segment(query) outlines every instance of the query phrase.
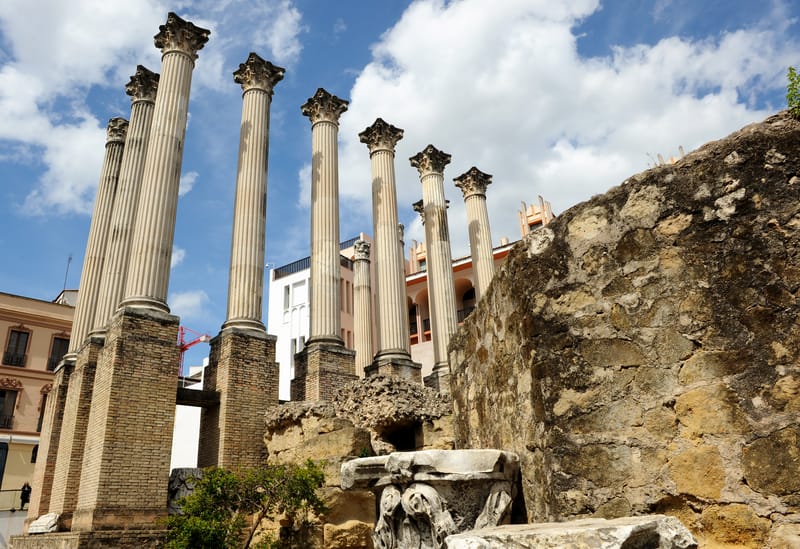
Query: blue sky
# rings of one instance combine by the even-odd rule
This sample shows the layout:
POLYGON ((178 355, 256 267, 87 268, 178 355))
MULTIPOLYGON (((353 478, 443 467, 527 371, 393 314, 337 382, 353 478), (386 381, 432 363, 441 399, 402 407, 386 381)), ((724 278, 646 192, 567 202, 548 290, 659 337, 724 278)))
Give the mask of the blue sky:
POLYGON ((215 334, 224 320, 242 91, 231 75, 251 50, 287 70, 284 80, 276 86, 271 113, 266 261, 278 266, 309 254, 310 125, 299 108, 320 86, 352 103, 340 121, 341 238, 371 231, 369 152, 356 135, 379 117, 406 131, 397 151, 398 198, 407 241, 423 239, 421 226, 410 205, 421 197, 419 178, 407 159, 430 143, 454 157, 444 173, 454 256, 469 254, 463 200, 451 180, 474 166, 495 176, 487 194, 493 239, 519 237, 516 212, 522 201, 535 202, 539 194, 551 202, 557 214, 647 168, 658 154, 668 157, 690 150, 785 107, 785 73, 788 65, 800 65, 800 5, 789 1, 589 0, 437 0, 364 2, 359 0, 179 0, 168 4, 159 0, 2 0, 0 16, 0 291, 52 300, 62 288, 68 256, 73 255, 66 286, 77 287, 103 151, 107 120, 116 116, 129 117, 130 103, 123 87, 140 63, 158 73, 161 59, 152 38, 170 10, 212 31, 194 71, 168 305, 194 330, 215 334))

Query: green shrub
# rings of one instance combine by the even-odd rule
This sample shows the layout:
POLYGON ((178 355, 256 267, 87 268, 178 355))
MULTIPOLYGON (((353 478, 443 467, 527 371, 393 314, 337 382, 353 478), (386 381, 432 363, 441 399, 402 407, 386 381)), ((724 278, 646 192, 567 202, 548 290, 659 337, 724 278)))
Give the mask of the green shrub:
POLYGON ((788 69, 787 77, 788 81, 786 98, 789 112, 795 119, 800 119, 800 76, 791 65, 788 69))
POLYGON ((321 513, 325 511, 325 506, 317 494, 317 489, 323 485, 324 476, 319 466, 309 459, 304 466, 271 465, 262 468, 248 469, 237 473, 217 468, 206 469, 202 478, 197 481, 194 492, 181 500, 182 514, 170 516, 167 520, 167 549, 193 549, 280 548, 280 542, 264 537, 255 545, 254 538, 262 519, 271 519, 280 514, 285 514, 291 518, 305 519, 310 511, 321 513))

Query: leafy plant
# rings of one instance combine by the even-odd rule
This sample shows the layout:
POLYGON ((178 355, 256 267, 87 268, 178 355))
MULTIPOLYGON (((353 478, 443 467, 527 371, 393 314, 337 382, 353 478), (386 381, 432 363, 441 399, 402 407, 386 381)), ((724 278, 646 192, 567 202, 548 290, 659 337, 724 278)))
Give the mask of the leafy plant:
POLYGON ((170 516, 167 521, 167 549, 190 549, 281 548, 280 542, 265 536, 254 544, 255 536, 263 519, 271 519, 280 514, 285 514, 291 519, 305 519, 309 512, 321 513, 325 511, 324 504, 317 494, 317 489, 323 485, 324 476, 319 466, 309 459, 304 466, 273 465, 235 472, 217 468, 206 469, 202 478, 197 480, 194 492, 181 500, 182 514, 170 516))
POLYGON ((795 119, 800 119, 800 76, 791 65, 788 69, 787 76, 788 81, 786 98, 789 112, 795 119))

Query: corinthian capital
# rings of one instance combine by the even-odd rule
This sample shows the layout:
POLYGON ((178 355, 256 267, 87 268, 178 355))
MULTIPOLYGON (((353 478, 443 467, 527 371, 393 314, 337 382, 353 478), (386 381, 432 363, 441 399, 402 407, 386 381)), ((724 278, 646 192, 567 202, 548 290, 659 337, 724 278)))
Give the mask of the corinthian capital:
POLYGON ((425 149, 409 159, 412 166, 417 168, 421 176, 433 173, 443 173, 445 166, 450 163, 451 155, 438 150, 434 146, 429 144, 425 149))
POLYGON ((159 27, 159 32, 154 38, 155 46, 161 50, 163 54, 172 51, 177 51, 186 54, 193 60, 197 58, 197 51, 203 48, 210 34, 210 30, 201 28, 196 26, 192 23, 184 20, 171 11, 168 15, 166 23, 159 27))
POLYGON ((155 102, 159 79, 159 74, 151 71, 141 65, 137 65, 136 73, 131 78, 129 82, 125 87, 127 95, 131 96, 132 102, 141 101, 146 101, 155 102))
POLYGON ((107 126, 107 139, 106 144, 117 143, 124 143, 129 123, 126 119, 118 117, 110 119, 107 126))
POLYGON ((404 131, 386 122, 381 118, 377 118, 374 123, 359 134, 360 142, 367 144, 371 154, 379 150, 387 150, 393 152, 397 143, 403 136, 404 131))
POLYGON ((370 260, 370 250, 371 246, 369 242, 364 240, 357 240, 354 244, 354 260, 370 260))
POLYGON ((247 60, 243 63, 239 65, 239 69, 233 73, 234 81, 242 86, 243 91, 247 91, 251 89, 258 89, 266 92, 272 97, 274 86, 283 79, 285 69, 274 65, 270 62, 265 60, 252 51, 247 60))
POLYGON ((425 225, 425 215, 423 202, 422 198, 412 204, 413 210, 419 214, 422 222, 423 226, 425 225))
POLYGON ((474 166, 465 173, 458 177, 454 178, 455 186, 461 189, 465 199, 475 195, 485 196, 486 188, 492 181, 492 176, 481 171, 474 166))
POLYGON ((307 102, 301 106, 301 112, 311 120, 312 124, 322 121, 332 122, 338 125, 338 120, 341 114, 347 110, 348 103, 349 102, 331 94, 322 88, 319 88, 313 96, 307 100, 307 102))

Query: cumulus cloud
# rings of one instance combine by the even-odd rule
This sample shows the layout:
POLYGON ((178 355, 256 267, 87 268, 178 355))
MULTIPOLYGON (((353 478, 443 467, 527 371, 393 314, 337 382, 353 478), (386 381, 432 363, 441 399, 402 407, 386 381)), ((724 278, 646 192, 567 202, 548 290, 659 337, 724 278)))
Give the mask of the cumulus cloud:
POLYGON ((781 87, 786 66, 791 63, 798 46, 770 22, 698 41, 672 36, 649 46, 617 47, 604 57, 581 57, 577 45, 581 24, 599 8, 597 0, 576 0, 571 2, 467 0, 456 2, 422 0, 412 3, 400 19, 373 48, 373 60, 360 73, 350 94, 351 105, 340 121, 340 188, 343 198, 365 213, 370 210, 370 167, 367 147, 358 141, 357 134, 380 117, 406 131, 397 147, 396 164, 401 221, 410 227, 405 241, 424 240, 420 225, 414 222, 410 204, 422 197, 418 175, 407 159, 430 143, 452 155, 452 162, 445 170, 445 192, 450 201, 450 220, 455 256, 468 253, 463 197, 451 181, 474 165, 495 177, 486 195, 495 245, 501 236, 519 237, 516 212, 521 201, 534 202, 539 194, 551 202, 557 213, 624 180, 628 176, 646 168, 649 154, 676 155, 680 145, 687 151, 768 114, 750 102, 745 91, 758 92, 781 87))
POLYGON ((169 295, 168 304, 171 310, 172 314, 179 316, 182 320, 191 319, 199 320, 205 318, 208 314, 204 307, 210 302, 209 297, 205 291, 201 290, 189 290, 191 291, 177 292, 169 295))
POLYGON ((177 246, 174 246, 172 252, 171 259, 171 263, 170 267, 173 268, 181 264, 186 256, 186 250, 181 248, 177 246))
POLYGON ((194 186, 196 182, 199 175, 198 172, 190 171, 182 175, 181 175, 179 183, 179 196, 183 196, 190 192, 194 186))
POLYGON ((162 0, 116 0, 110 3, 96 0, 43 0, 35 2, 4 0, 0 5, 0 29, 4 43, 0 58, 0 138, 14 154, 2 153, 3 161, 15 160, 15 154, 33 150, 30 161, 44 168, 45 175, 32 186, 21 206, 24 213, 90 213, 102 161, 106 120, 95 117, 89 109, 90 89, 96 102, 98 94, 113 92, 114 99, 107 100, 109 116, 128 116, 130 105, 122 90, 137 64, 143 64, 157 73, 160 69, 160 53, 153 45, 152 38, 170 8, 199 26, 211 28, 213 36, 199 58, 193 95, 208 89, 219 90, 231 86, 230 67, 244 60, 241 53, 255 46, 265 55, 284 63, 295 63, 303 49, 298 37, 305 31, 300 12, 290 0, 255 1, 249 0, 194 0, 168 4, 162 0))

